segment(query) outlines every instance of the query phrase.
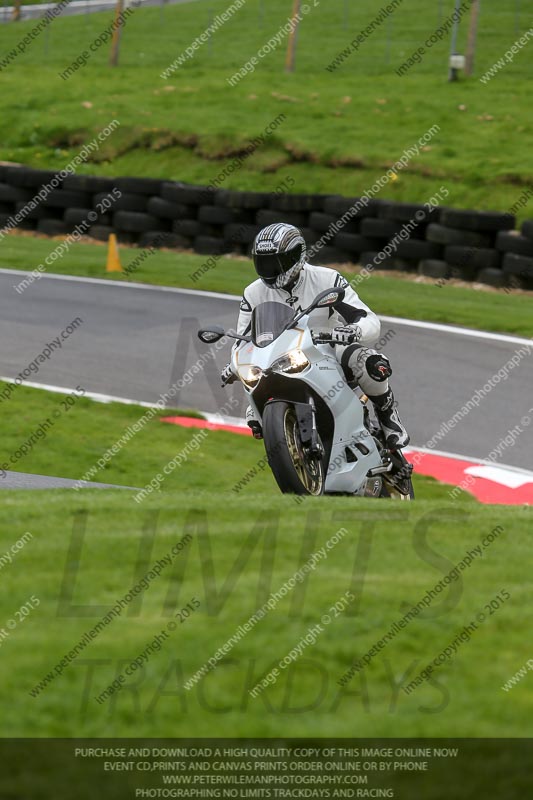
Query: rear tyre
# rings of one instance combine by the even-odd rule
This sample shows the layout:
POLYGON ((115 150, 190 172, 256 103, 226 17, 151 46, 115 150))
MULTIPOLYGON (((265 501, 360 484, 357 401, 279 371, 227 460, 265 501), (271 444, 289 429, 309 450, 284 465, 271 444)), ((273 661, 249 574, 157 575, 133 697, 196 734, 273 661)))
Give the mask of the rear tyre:
POLYGON ((323 459, 312 458, 305 452, 302 444, 295 409, 290 403, 280 402, 266 404, 263 414, 262 423, 265 448, 269 464, 275 479, 282 493, 317 496, 324 494, 325 479, 323 459))

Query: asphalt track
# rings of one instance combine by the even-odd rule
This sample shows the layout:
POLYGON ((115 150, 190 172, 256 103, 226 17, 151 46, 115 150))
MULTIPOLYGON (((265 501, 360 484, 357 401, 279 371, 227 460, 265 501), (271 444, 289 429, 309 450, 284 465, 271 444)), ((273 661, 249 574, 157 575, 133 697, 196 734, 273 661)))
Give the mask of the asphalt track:
POLYGON ((107 488, 125 489, 131 487, 125 487, 108 484, 92 482, 84 482, 80 484, 73 480, 55 477, 31 474, 27 473, 10 472, 8 471, 4 477, 0 477, 0 489, 39 489, 62 488, 73 488, 76 484, 81 488, 89 488, 94 489, 107 488))
MULTIPOLYGON (((25 276, 21 271, 0 270, 0 376, 15 379, 74 318, 81 317, 83 323, 26 379, 35 384, 73 388, 80 384, 86 391, 153 404, 209 349, 196 338, 197 328, 213 323, 234 327, 239 304, 235 298, 153 287, 45 275, 19 295, 12 287, 25 276)), ((423 447, 454 414, 504 366, 523 345, 519 339, 482 338, 482 334, 466 335, 442 326, 419 327, 419 323, 384 318, 381 334, 389 339, 384 349, 394 365, 393 386, 414 446, 423 447)), ((437 449, 467 456, 484 460, 533 407, 531 351, 467 415, 432 445, 437 449)), ((171 407, 216 412, 234 396, 239 404, 226 413, 242 417, 245 407, 244 394, 239 384, 224 390, 220 387, 219 372, 229 356, 227 345, 176 395, 171 407)), ((531 470, 532 428, 515 437, 511 445, 504 445, 499 462, 531 470)), ((9 424, 9 401, 1 401, 0 406, 2 424, 9 424)), ((359 293, 364 297, 364 284, 359 293)))

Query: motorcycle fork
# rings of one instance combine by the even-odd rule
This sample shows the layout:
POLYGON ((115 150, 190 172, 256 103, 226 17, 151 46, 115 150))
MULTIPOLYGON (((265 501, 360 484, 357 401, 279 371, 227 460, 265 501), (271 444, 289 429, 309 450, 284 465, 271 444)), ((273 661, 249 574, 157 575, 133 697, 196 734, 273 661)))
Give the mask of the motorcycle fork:
POLYGON ((308 401, 311 408, 312 424, 311 441, 310 454, 320 458, 324 455, 324 450, 319 440, 316 422, 316 408, 315 401, 312 395, 309 395, 308 401))
POLYGON ((319 440, 316 422, 316 405, 312 394, 308 394, 306 403, 296 403, 295 407, 302 444, 310 455, 317 458, 322 458, 324 454, 324 450, 319 440))

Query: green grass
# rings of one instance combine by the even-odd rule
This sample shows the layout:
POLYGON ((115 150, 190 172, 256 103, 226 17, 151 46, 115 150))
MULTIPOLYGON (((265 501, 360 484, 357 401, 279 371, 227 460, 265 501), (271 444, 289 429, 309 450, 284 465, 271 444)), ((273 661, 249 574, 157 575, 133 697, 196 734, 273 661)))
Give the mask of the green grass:
MULTIPOLYGON (((533 337, 533 321, 531 313, 531 294, 501 291, 482 291, 453 285, 453 282, 440 286, 433 282, 419 283, 411 279, 403 280, 399 273, 394 275, 373 275, 356 286, 356 290, 365 301, 380 314, 451 323, 492 331, 500 331, 529 337, 533 337)), ((131 281, 240 295, 246 285, 256 278, 250 259, 224 257, 215 262, 215 266, 205 270, 194 280, 192 276, 207 263, 212 264, 212 257, 173 251, 158 251, 144 262, 128 277, 131 281)), ((72 244, 67 253, 49 269, 55 273, 124 280, 129 279, 118 273, 105 274, 106 249, 104 245, 84 244, 72 244)), ((28 270, 36 269, 57 245, 55 241, 29 236, 12 235, 5 238, 0 249, 0 267, 28 270)), ((127 268, 139 253, 139 249, 120 246, 122 268, 127 268)), ((350 281, 355 277, 355 268, 340 268, 350 281)), ((20 283, 14 275, 13 285, 20 283)), ((26 292, 34 290, 31 285, 26 292)))
POLYGON ((462 516, 441 502, 420 501, 408 508, 346 499, 319 499, 303 511, 289 498, 255 494, 238 498, 224 490, 192 491, 184 487, 148 501, 142 510, 126 503, 122 492, 9 492, 2 500, 0 523, 9 534, 6 545, 29 529, 34 537, 3 572, 2 619, 7 619, 34 594, 41 604, 2 644, 0 696, 3 702, 1 731, 3 736, 184 737, 205 736, 390 736, 527 737, 533 704, 533 688, 528 676, 508 694, 499 688, 531 655, 524 631, 533 598, 528 569, 531 510, 472 505, 462 516), (505 529, 500 539, 462 575, 462 582, 442 592, 427 618, 417 618, 343 690, 335 683, 354 658, 363 654, 406 612, 403 604, 416 604, 480 539, 499 524, 505 529), (121 596, 187 532, 194 538, 168 571, 150 585, 133 614, 116 619, 37 699, 27 694, 121 596), (342 526, 349 532, 309 577, 309 586, 289 593, 229 654, 225 662, 188 693, 182 686, 258 607, 342 526), (486 621, 452 661, 436 671, 431 681, 407 696, 399 687, 416 676, 502 588, 512 599, 486 621), (357 596, 352 609, 326 625, 319 639, 264 695, 253 700, 247 692, 294 647, 348 589, 357 596), (201 607, 174 631, 131 686, 100 706, 95 699, 194 596, 201 607), (83 548, 68 571, 73 598, 61 591, 73 528, 86 530, 83 548), (424 544, 419 532, 431 528, 431 544, 424 544), (140 541, 144 541, 146 562, 138 564, 140 541), (145 548, 153 532, 153 550, 145 548))
MULTIPOLYGON (((366 0, 351 8, 345 25, 342 0, 322 3, 304 18, 300 30, 296 72, 290 76, 283 71, 286 40, 234 89, 226 82, 288 19, 290 2, 270 0, 261 25, 258 2, 249 2, 167 81, 159 76, 208 25, 208 8, 216 15, 227 8, 226 0, 138 10, 128 20, 123 33, 120 68, 108 68, 108 45, 93 53, 87 66, 65 81, 58 76, 109 25, 113 15, 107 13, 58 19, 3 71, 3 89, 0 101, 0 158, 60 169, 113 118, 121 125, 81 171, 112 175, 146 175, 208 183, 241 145, 263 131, 282 111, 287 117, 267 143, 224 183, 228 187, 271 190, 290 174, 295 180, 294 191, 319 191, 358 195, 435 123, 442 130, 399 176, 399 180, 381 191, 383 197, 424 201, 444 183, 450 191, 448 205, 509 209, 533 178, 533 155, 528 143, 532 132, 530 49, 526 48, 485 86, 477 78, 508 50, 529 24, 524 10, 517 26, 514 7, 488 2, 481 17, 475 78, 447 83, 447 39, 430 50, 422 63, 401 79, 394 71, 439 25, 436 3, 408 2, 334 73, 325 68, 377 14, 376 4, 366 0)), ((0 46, 6 54, 35 23, 29 22, 1 26, 0 46)), ((464 52, 467 24, 462 22, 459 47, 464 52)))

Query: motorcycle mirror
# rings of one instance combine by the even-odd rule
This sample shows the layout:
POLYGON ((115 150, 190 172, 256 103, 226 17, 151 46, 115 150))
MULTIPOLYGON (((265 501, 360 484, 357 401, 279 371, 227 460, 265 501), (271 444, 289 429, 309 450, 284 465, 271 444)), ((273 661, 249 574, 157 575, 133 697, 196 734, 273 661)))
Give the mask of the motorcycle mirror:
POLYGON ((321 308, 333 306, 344 298, 345 292, 344 288, 338 287, 323 292, 315 298, 313 305, 315 307, 321 308))
POLYGON ((198 331, 198 338, 203 342, 207 344, 215 343, 221 339, 225 334, 224 329, 220 326, 214 326, 209 329, 202 329, 198 331))
POLYGON ((316 297, 310 306, 295 316, 294 319, 285 327, 288 329, 293 326, 305 315, 309 313, 316 308, 329 307, 334 305, 343 299, 345 295, 345 289, 340 287, 329 289, 316 296, 316 297))

